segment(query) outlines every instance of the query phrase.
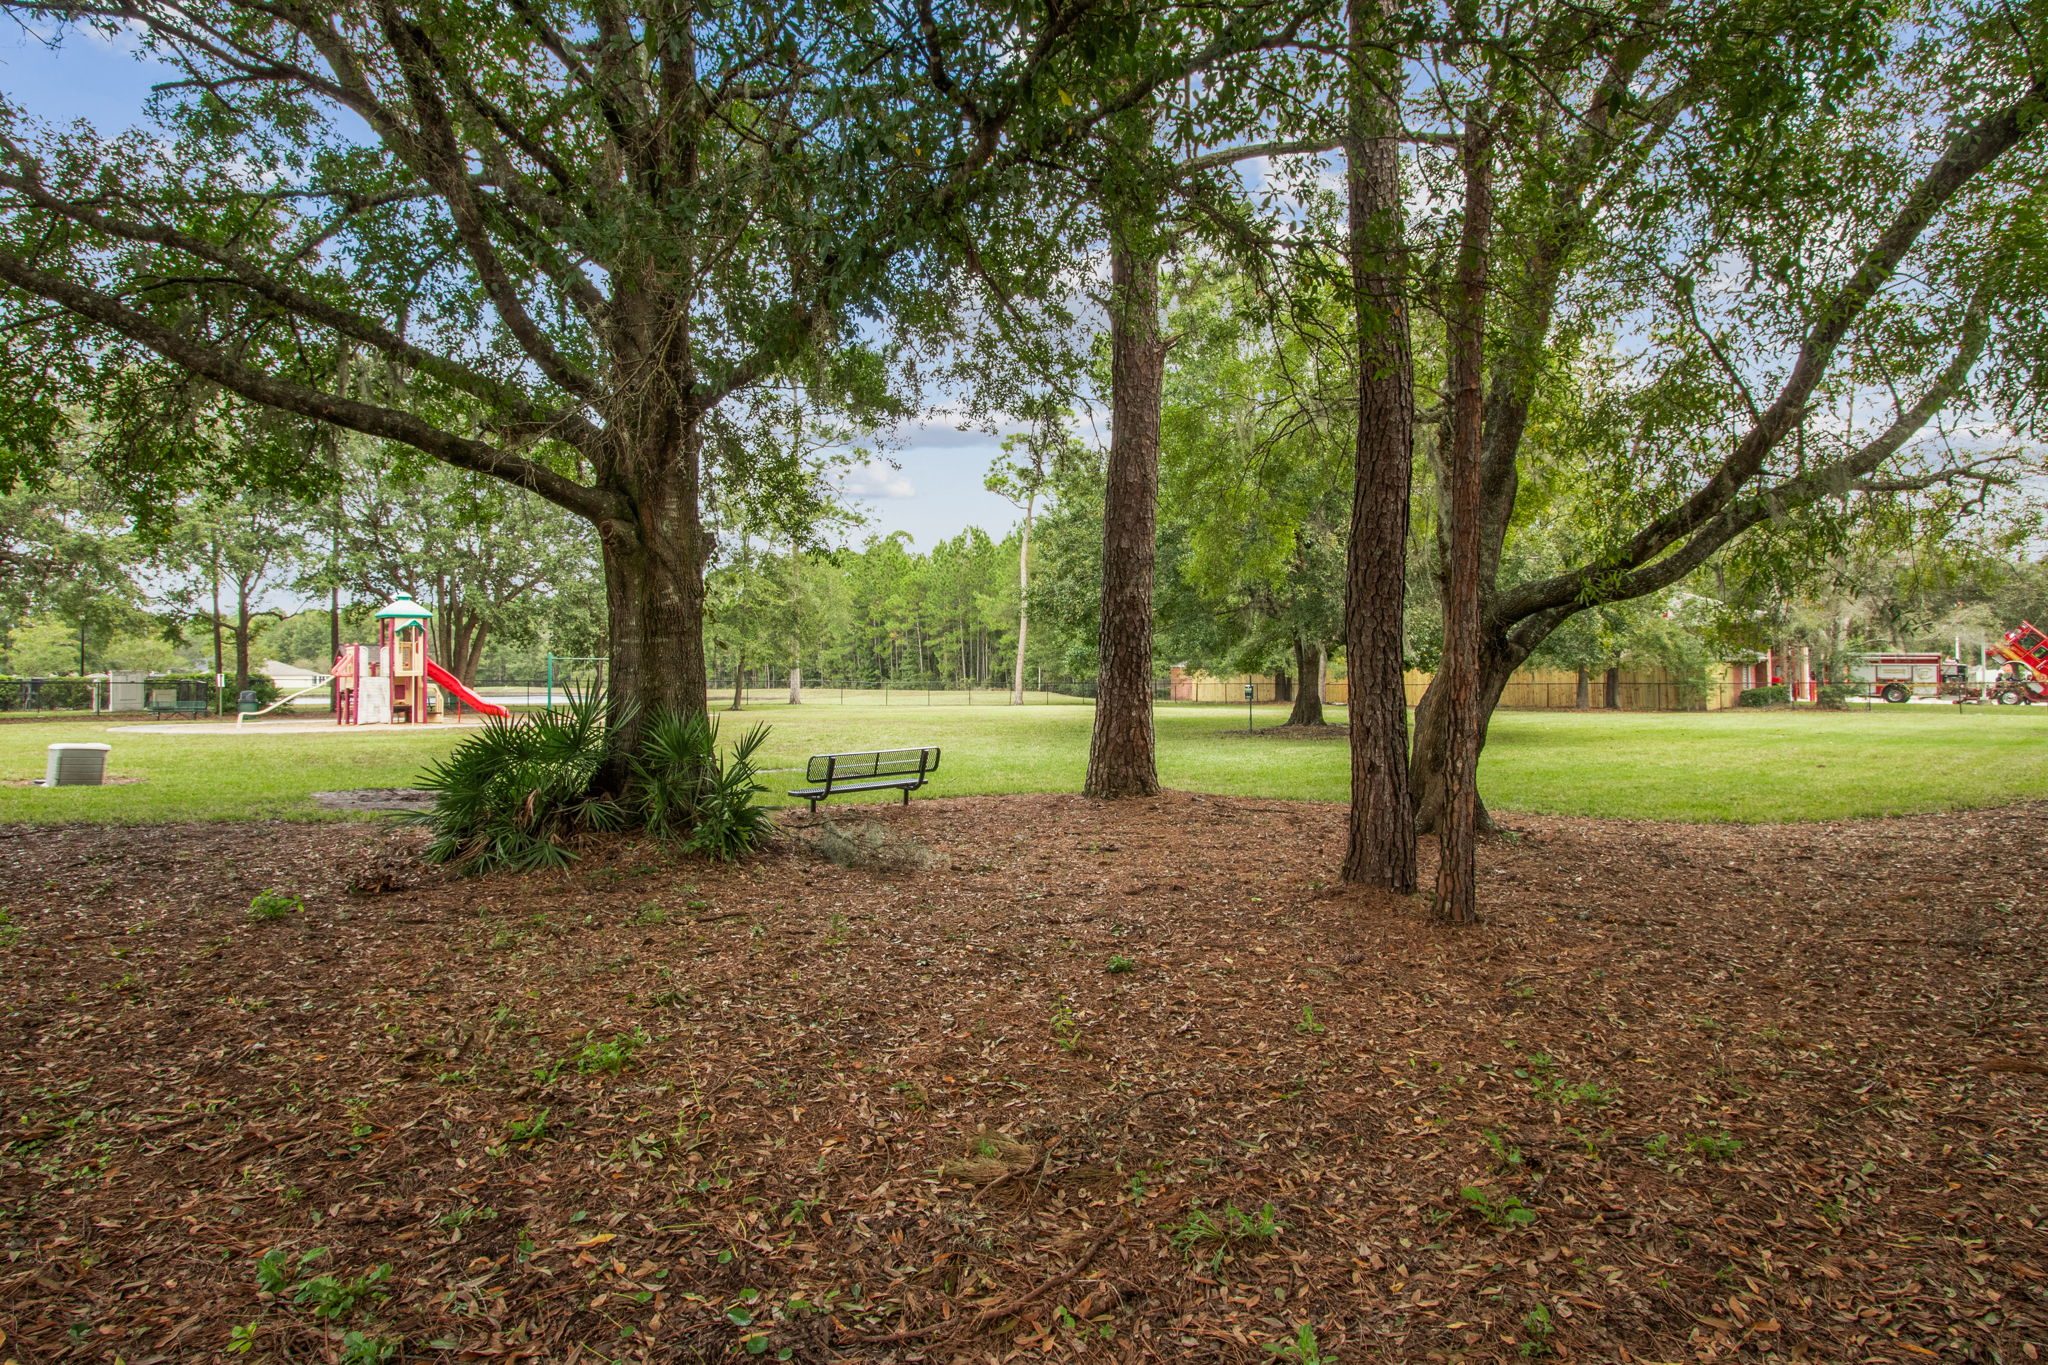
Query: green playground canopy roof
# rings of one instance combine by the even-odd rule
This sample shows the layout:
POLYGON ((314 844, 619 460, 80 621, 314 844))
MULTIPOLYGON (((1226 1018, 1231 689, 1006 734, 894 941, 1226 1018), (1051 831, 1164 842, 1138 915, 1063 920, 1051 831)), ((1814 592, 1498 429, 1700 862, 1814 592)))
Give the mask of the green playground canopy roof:
POLYGON ((428 620, 432 618, 434 613, 409 597, 401 596, 374 614, 374 619, 409 619, 428 620))

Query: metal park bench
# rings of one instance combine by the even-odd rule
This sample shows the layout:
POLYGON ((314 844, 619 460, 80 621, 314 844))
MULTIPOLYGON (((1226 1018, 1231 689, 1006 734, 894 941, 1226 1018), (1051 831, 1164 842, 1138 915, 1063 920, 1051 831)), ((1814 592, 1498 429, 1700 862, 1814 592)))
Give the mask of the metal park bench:
POLYGON ((788 795, 807 799, 814 814, 819 801, 837 794, 866 790, 901 789, 906 806, 911 792, 921 786, 939 767, 941 750, 937 746, 862 752, 816 755, 809 759, 805 780, 816 785, 789 791, 788 795))
POLYGON ((155 715, 172 714, 202 715, 210 712, 211 704, 203 699, 181 700, 174 689, 151 690, 146 706, 148 712, 155 715))

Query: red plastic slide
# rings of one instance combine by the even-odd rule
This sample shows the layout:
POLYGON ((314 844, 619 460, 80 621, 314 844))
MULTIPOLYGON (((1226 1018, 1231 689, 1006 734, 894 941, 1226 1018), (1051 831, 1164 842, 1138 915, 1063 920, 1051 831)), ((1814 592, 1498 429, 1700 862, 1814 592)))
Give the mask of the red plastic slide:
POLYGON ((429 658, 425 662, 426 673, 429 679, 458 698, 463 704, 482 714, 502 718, 509 718, 510 712, 504 707, 480 698, 459 680, 429 658))

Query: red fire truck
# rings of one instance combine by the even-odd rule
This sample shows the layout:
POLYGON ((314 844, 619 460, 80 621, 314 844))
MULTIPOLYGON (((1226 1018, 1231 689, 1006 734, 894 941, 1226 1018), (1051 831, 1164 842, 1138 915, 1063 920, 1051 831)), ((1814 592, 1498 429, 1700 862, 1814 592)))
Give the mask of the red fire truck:
POLYGON ((1945 675, 1958 671, 1957 662, 1937 652, 1896 652, 1857 655, 1850 669, 1851 681, 1861 687, 1864 695, 1889 702, 1904 703, 1916 697, 1933 698, 1940 696, 1945 675))
POLYGON ((2048 703, 2048 634, 2025 621, 1985 650, 1987 667, 1974 670, 1941 653, 1875 653, 1858 656, 1851 669, 1851 679, 1871 698, 1899 704, 1917 698, 1946 698, 1959 704, 1992 701, 2002 705, 2048 703))

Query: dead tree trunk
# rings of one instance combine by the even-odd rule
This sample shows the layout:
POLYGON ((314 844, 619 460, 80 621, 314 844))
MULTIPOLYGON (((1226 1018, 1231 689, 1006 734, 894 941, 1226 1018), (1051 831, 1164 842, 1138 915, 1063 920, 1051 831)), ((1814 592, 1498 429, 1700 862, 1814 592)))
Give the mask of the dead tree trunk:
POLYGON ((1457 924, 1477 923, 1476 856, 1478 817, 1476 770, 1483 716, 1481 696, 1481 494, 1482 384, 1488 256, 1492 221, 1491 150, 1481 108, 1468 111, 1461 155, 1464 183, 1463 223, 1447 329, 1451 352, 1452 434, 1447 461, 1447 518, 1450 550, 1444 605, 1444 668, 1447 675, 1445 702, 1450 740, 1445 775, 1445 817, 1439 827, 1438 916, 1457 924))
POLYGON ((1016 642, 1011 705, 1025 705, 1025 663, 1028 626, 1029 550, 1034 517, 1037 485, 1034 481, 1027 490, 1021 530, 1018 567, 1019 595, 1016 642))
POLYGON ((1159 330, 1159 253, 1148 221, 1126 214, 1112 220, 1110 328, 1113 412, 1105 498, 1097 703, 1084 793, 1101 799, 1158 794, 1152 708, 1152 617, 1160 426, 1166 346, 1159 330))
POLYGON ((1354 494, 1346 561, 1344 624, 1347 665, 1351 794, 1343 878, 1405 893, 1415 888, 1415 818, 1410 789, 1402 632, 1413 432, 1413 364, 1408 333, 1403 256, 1405 207, 1400 176, 1400 111, 1387 92, 1397 86, 1398 60, 1381 57, 1371 42, 1389 11, 1387 0, 1351 0, 1347 149, 1348 241, 1359 393, 1354 468, 1354 494))

